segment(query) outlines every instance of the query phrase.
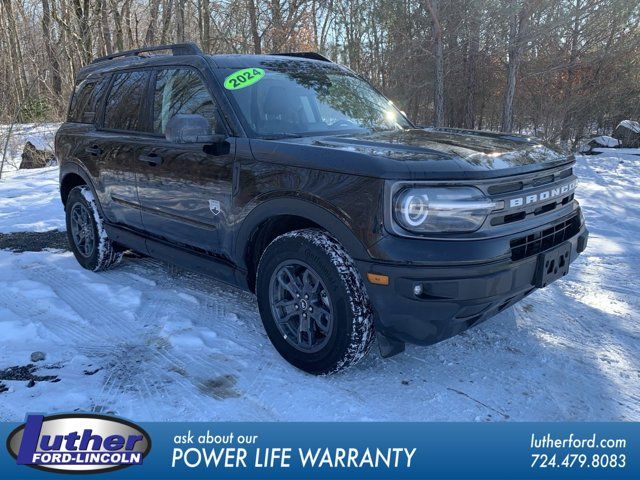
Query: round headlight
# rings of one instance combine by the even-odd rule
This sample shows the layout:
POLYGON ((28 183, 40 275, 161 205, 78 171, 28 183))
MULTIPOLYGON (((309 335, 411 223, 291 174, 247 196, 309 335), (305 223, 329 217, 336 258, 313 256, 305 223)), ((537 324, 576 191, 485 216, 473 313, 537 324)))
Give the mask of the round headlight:
POLYGON ((472 232, 480 228, 490 213, 501 206, 485 196, 481 191, 474 187, 458 186, 453 187, 443 186, 412 186, 401 189, 393 198, 393 218, 402 229, 417 233, 431 233, 472 232))
POLYGON ((415 227, 422 224, 428 218, 428 197, 426 194, 420 195, 413 195, 409 194, 403 199, 401 211, 403 215, 403 218, 407 225, 415 227))

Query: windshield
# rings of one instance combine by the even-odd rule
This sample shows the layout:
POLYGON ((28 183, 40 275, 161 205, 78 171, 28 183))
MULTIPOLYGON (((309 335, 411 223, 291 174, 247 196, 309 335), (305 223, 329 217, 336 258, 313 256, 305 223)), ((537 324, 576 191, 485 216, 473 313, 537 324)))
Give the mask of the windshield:
POLYGON ((412 127, 404 115, 387 99, 376 91, 366 82, 334 65, 299 61, 285 62, 281 61, 261 62, 260 67, 240 69, 222 69, 218 71, 225 90, 234 104, 249 135, 266 138, 293 136, 398 130, 412 127))

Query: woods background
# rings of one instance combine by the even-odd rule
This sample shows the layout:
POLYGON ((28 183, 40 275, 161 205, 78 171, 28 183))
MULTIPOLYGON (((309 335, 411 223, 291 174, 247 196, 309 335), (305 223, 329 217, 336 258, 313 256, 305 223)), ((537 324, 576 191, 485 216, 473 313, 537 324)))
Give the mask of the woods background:
POLYGON ((592 133, 609 133, 622 118, 638 119, 640 108, 640 2, 636 0, 308 0, 0 0, 0 123, 63 120, 77 70, 97 56, 147 45, 193 41, 209 53, 266 53, 288 51, 317 51, 365 76, 420 124, 534 133, 556 143, 573 144, 592 133))

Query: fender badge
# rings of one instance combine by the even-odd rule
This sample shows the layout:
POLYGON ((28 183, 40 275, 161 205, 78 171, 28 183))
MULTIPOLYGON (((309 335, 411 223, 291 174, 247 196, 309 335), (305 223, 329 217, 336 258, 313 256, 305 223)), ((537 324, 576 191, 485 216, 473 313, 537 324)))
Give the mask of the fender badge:
POLYGON ((209 199, 209 206, 210 210, 214 215, 218 215, 221 211, 221 206, 219 201, 211 199, 209 199))

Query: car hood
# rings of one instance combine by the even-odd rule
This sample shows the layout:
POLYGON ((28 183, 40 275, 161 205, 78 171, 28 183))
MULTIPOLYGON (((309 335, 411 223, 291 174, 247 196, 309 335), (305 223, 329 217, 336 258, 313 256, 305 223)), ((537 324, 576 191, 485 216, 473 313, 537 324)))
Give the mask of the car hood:
POLYGON ((289 159, 287 163, 303 161, 306 167, 312 167, 306 160, 316 164, 319 160, 325 169, 385 178, 430 179, 478 179, 505 176, 545 169, 572 162, 572 158, 535 139, 524 136, 467 130, 447 129, 412 129, 397 131, 342 135, 305 137, 274 141, 252 141, 252 149, 256 156, 283 157, 289 159))

